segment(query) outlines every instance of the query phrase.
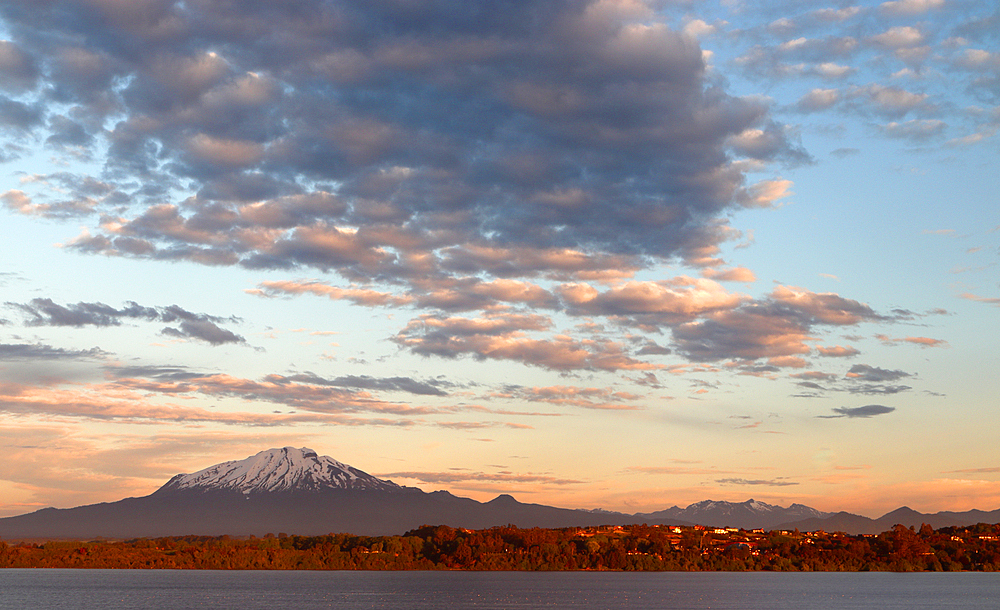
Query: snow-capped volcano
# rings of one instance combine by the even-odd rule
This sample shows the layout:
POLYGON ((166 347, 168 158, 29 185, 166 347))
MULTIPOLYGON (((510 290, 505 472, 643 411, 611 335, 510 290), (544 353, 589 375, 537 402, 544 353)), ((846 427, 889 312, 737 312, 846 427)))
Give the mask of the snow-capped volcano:
POLYGON ((404 489, 390 481, 379 479, 362 471, 306 448, 283 447, 266 450, 245 459, 226 462, 212 466, 191 474, 181 474, 174 476, 158 492, 185 490, 222 490, 239 491, 245 494, 268 492, 303 491, 317 491, 335 489, 395 491, 404 489))

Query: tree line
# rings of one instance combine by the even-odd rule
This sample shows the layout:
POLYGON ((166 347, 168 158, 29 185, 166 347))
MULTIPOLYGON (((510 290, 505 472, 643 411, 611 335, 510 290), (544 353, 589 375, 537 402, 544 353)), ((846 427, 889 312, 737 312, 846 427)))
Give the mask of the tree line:
POLYGON ((319 536, 275 535, 245 538, 190 536, 108 541, 55 541, 9 544, 0 540, 0 568, 219 569, 262 570, 610 570, 637 571, 1000 571, 1000 525, 981 524, 967 527, 947 527, 936 530, 925 524, 918 530, 900 525, 879 535, 721 530, 640 525, 602 528, 523 529, 511 526, 472 530, 427 525, 402 535, 373 537, 342 534, 319 536))

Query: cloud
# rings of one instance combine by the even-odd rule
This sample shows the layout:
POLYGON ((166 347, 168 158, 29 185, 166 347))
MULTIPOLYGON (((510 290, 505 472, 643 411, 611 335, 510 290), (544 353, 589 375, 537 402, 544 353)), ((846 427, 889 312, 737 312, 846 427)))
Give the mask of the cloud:
POLYGON ((849 346, 846 347, 837 345, 839 346, 829 347, 819 346, 816 348, 820 356, 829 357, 853 357, 859 354, 859 350, 849 346))
POLYGON ((929 95, 925 93, 915 93, 896 87, 888 87, 877 84, 871 84, 866 86, 853 88, 848 94, 851 98, 864 102, 870 111, 880 115, 891 117, 900 117, 914 110, 926 108, 929 95))
POLYGON ((660 366, 643 362, 630 356, 622 344, 606 340, 577 340, 565 335, 558 335, 544 339, 536 339, 527 335, 528 331, 549 330, 550 320, 539 315, 500 313, 474 318, 448 317, 432 314, 425 314, 409 322, 392 340, 419 355, 456 358, 462 355, 471 355, 479 359, 510 360, 554 370, 650 370, 660 366))
POLYGON ((244 338, 228 330, 221 328, 211 321, 202 319, 203 320, 181 320, 179 328, 169 327, 163 328, 161 332, 165 335, 180 338, 187 338, 198 339, 214 345, 220 345, 230 343, 246 343, 244 338))
POLYGON ((574 406, 591 409, 612 410, 637 410, 643 407, 634 403, 645 398, 642 396, 622 391, 617 391, 611 388, 585 388, 569 386, 525 387, 509 388, 502 394, 506 397, 534 402, 541 402, 549 404, 574 406))
POLYGON ((814 89, 800 98, 797 104, 797 109, 802 112, 814 112, 828 109, 839 102, 841 98, 840 92, 836 89, 814 89))
POLYGON ((831 156, 832 155, 839 158, 844 158, 856 155, 860 153, 860 150, 855 148, 838 148, 831 152, 831 156))
POLYGON ((365 375, 357 376, 353 375, 343 376, 331 379, 326 379, 309 373, 304 374, 292 375, 285 378, 287 381, 337 387, 345 387, 384 391, 402 391, 418 395, 437 396, 447 396, 448 394, 439 387, 445 384, 432 380, 422 382, 406 377, 375 378, 365 375))
POLYGON ((893 412, 896 408, 875 404, 858 407, 844 407, 834 408, 833 411, 838 415, 828 416, 820 416, 827 418, 837 418, 841 417, 854 418, 868 418, 893 412))
POLYGON ((713 468, 706 468, 683 466, 656 466, 654 467, 628 467, 624 470, 630 473, 638 473, 654 475, 711 475, 726 474, 727 472, 718 470, 713 468))
MULTIPOLYGON (((157 394, 167 397, 197 396, 218 398, 229 397, 252 402, 269 402, 321 414, 343 414, 367 412, 393 416, 416 416, 434 413, 435 409, 396 402, 383 401, 365 391, 357 391, 366 384, 373 387, 367 389, 384 389, 399 390, 407 387, 411 390, 422 389, 428 391, 429 387, 409 383, 401 379, 393 381, 360 378, 354 379, 329 380, 310 375, 289 376, 270 374, 259 380, 246 379, 224 374, 205 374, 197 376, 165 378, 161 376, 150 378, 122 376, 117 370, 109 369, 108 374, 113 377, 112 386, 126 390, 157 394)), ((126 369, 122 372, 132 372, 136 369, 126 369)))
POLYGON ((629 282, 602 292, 590 285, 582 283, 564 284, 557 289, 558 294, 567 305, 569 311, 581 315, 630 316, 649 324, 668 324, 689 320, 713 311, 732 309, 747 298, 741 295, 730 293, 715 281, 681 276, 671 280, 655 282, 629 282))
POLYGON ((828 79, 842 79, 856 72, 856 69, 831 62, 824 62, 811 67, 812 74, 828 79))
POLYGON ((944 121, 935 119, 924 119, 922 120, 911 120, 903 123, 891 122, 879 127, 879 128, 886 136, 899 139, 906 139, 917 142, 923 142, 942 135, 947 126, 944 121))
POLYGON ((731 281, 747 283, 754 283, 757 279, 753 271, 745 267, 735 267, 727 269, 719 269, 707 268, 702 271, 702 275, 707 278, 717 281, 731 281))
POLYGON ((925 40, 924 34, 917 28, 910 26, 896 26, 880 34, 872 36, 869 40, 877 45, 894 49, 905 47, 912 47, 922 44, 925 40))
POLYGON ((84 360, 102 359, 109 354, 97 348, 93 348, 85 350, 77 350, 58 348, 42 344, 0 344, 0 361, 23 361, 84 360))
POLYGON ((163 307, 145 307, 129 301, 123 309, 116 309, 102 303, 79 303, 63 306, 47 298, 36 298, 25 304, 7 302, 6 306, 15 308, 25 315, 29 326, 69 326, 73 327, 92 326, 104 327, 121 325, 124 320, 141 320, 155 322, 179 323, 179 327, 167 327, 162 330, 163 334, 174 337, 198 339, 216 345, 246 342, 244 338, 228 330, 219 327, 216 323, 224 320, 236 322, 237 318, 224 318, 189 312, 175 305, 163 307))
POLYGON ((736 308, 710 313, 702 319, 679 324, 672 329, 674 339, 681 351, 693 359, 712 360, 735 358, 751 359, 784 357, 807 354, 813 350, 806 342, 813 327, 824 325, 847 326, 886 318, 865 304, 830 293, 817 293, 795 287, 779 286, 765 299, 745 303, 736 308))
POLYGON ((561 486, 583 484, 587 481, 571 479, 563 479, 549 475, 528 473, 515 473, 511 471, 505 471, 494 473, 487 473, 479 471, 456 471, 434 472, 401 471, 377 474, 380 478, 393 479, 410 479, 432 484, 449 483, 455 484, 470 483, 505 483, 561 486))
MULTIPOLYGON (((718 26, 694 20, 678 32, 651 11, 609 10, 605 2, 564 3, 533 0, 488 7, 479 5, 333 3, 304 0, 291 5, 150 2, 133 6, 105 3, 48 4, 4 14, 11 38, 0 50, 0 70, 8 87, 34 88, 45 107, 72 106, 76 114, 32 119, 34 110, 11 100, 10 124, 105 163, 111 190, 95 197, 73 188, 58 202, 41 193, 22 211, 40 215, 75 214, 99 220, 67 248, 94 254, 273 269, 312 268, 337 272, 360 283, 414 277, 414 264, 446 274, 456 265, 504 277, 524 272, 519 260, 500 265, 462 253, 532 249, 554 259, 571 250, 603 271, 621 270, 621 257, 636 262, 674 258, 724 237, 716 228, 728 211, 758 198, 747 190, 745 169, 731 161, 733 151, 765 164, 809 161, 789 131, 772 120, 766 100, 730 95, 710 79, 696 38, 718 26), (177 184, 189 185, 193 194, 181 202, 172 198, 177 184)), ((559 269, 553 259, 540 268, 545 272, 559 269)))
POLYGON ((309 293, 319 296, 325 296, 333 300, 346 300, 357 304, 371 307, 389 305, 401 306, 413 302, 410 298, 396 296, 390 293, 371 289, 354 287, 348 288, 341 288, 317 281, 270 281, 261 283, 257 289, 248 289, 247 293, 268 297, 273 297, 281 295, 295 295, 309 293))
POLYGON ((51 416, 106 422, 151 424, 212 423, 231 425, 275 426, 309 422, 339 423, 345 425, 371 425, 373 420, 347 416, 341 413, 323 414, 261 414, 250 412, 218 411, 211 409, 160 404, 145 397, 143 393, 153 388, 147 384, 145 388, 138 384, 133 387, 121 380, 111 385, 93 385, 82 388, 61 388, 9 383, 0 385, 0 414, 51 416))
POLYGON ((899 370, 889 370, 862 364, 858 364, 852 366, 845 376, 849 379, 857 381, 876 382, 881 382, 894 381, 911 376, 910 374, 899 370))
POLYGON ((932 347, 948 347, 948 342, 943 340, 924 337, 913 337, 893 338, 880 334, 875 336, 885 345, 895 345, 901 343, 908 343, 917 345, 925 348, 932 347))
POLYGON ((970 293, 961 293, 958 297, 968 300, 990 304, 1000 307, 1000 298, 984 297, 980 296, 970 293))
POLYGON ((728 478, 716 480, 716 483, 723 485, 756 486, 781 487, 798 485, 800 483, 781 479, 764 480, 758 479, 728 478))
POLYGON ((882 3, 879 7, 880 11, 888 15, 897 16, 905 16, 921 14, 928 11, 943 8, 945 5, 945 0, 892 0, 882 3))

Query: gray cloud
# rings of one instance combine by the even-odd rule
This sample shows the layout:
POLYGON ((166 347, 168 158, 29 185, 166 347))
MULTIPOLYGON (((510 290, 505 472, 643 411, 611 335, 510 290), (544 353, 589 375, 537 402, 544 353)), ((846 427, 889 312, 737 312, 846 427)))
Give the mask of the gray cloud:
POLYGON ((833 411, 838 415, 830 416, 822 416, 826 418, 836 418, 840 417, 855 418, 868 418, 879 415, 887 414, 895 411, 895 407, 889 407, 881 405, 874 404, 858 407, 844 407, 834 408, 833 411))
POLYGON ((850 379, 865 382, 887 382, 894 381, 911 376, 910 374, 899 370, 889 370, 862 364, 852 365, 846 376, 850 379))
POLYGON ((849 388, 848 391, 853 394, 868 395, 890 395, 905 392, 910 390, 912 386, 900 385, 890 385, 864 384, 849 388))
POLYGON ((447 392, 440 389, 442 383, 434 380, 426 381, 419 381, 406 377, 377 378, 364 375, 360 376, 352 375, 328 379, 308 373, 306 374, 292 375, 285 378, 289 381, 299 383, 306 383, 325 386, 344 387, 384 391, 402 391, 417 395, 440 396, 448 396, 447 392))
POLYGON ((62 360, 99 359, 108 354, 98 348, 93 348, 86 350, 71 350, 40 344, 0 344, 0 361, 24 361, 47 360, 62 360))
MULTIPOLYGON (((597 9, 594 2, 533 1, 481 4, 294 1, 276 4, 160 1, 138 4, 83 3, 24 5, 6 0, 0 6, 12 35, 10 56, 37 58, 45 100, 76 105, 80 118, 49 117, 49 142, 97 150, 106 117, 121 116, 109 133, 108 174, 132 213, 73 244, 79 251, 258 268, 318 267, 365 278, 407 275, 409 253, 488 247, 572 248, 617 255, 683 256, 723 238, 713 222, 747 199, 744 174, 731 163, 730 139, 752 128, 767 136, 737 153, 767 162, 802 162, 809 158, 770 117, 765 101, 731 96, 708 81, 701 51, 694 39, 665 27, 631 28, 656 17, 597 9), (199 192, 182 206, 161 196, 174 186, 191 181, 199 192), (283 228, 263 240, 263 228, 283 228), (359 227, 356 233, 342 234, 339 226, 359 227)), ((95 211, 111 211, 111 200, 97 199, 95 211)), ((30 83, 31 69, 19 68, 30 83)))
POLYGON ((225 318, 189 312, 175 305, 163 307, 145 307, 129 301, 121 310, 102 303, 79 303, 62 306, 47 298, 37 298, 25 304, 7 302, 7 306, 21 311, 26 317, 28 326, 70 326, 74 327, 91 326, 105 327, 121 325, 123 320, 141 320, 171 323, 178 322, 179 328, 165 327, 162 334, 182 338, 192 338, 202 340, 214 345, 229 343, 245 343, 245 338, 218 326, 217 322, 225 321, 236 322, 236 318, 225 318))
POLYGON ((107 374, 113 378, 120 378, 139 377, 157 380, 170 381, 181 381, 198 378, 207 376, 205 373, 195 372, 182 367, 157 366, 153 365, 145 365, 143 366, 115 366, 106 368, 107 374))
POLYGON ((214 345, 220 345, 230 343, 246 343, 244 338, 230 331, 220 327, 210 320, 184 320, 180 322, 179 328, 169 327, 163 328, 161 332, 165 335, 180 338, 189 338, 198 339, 214 345))
POLYGON ((0 88, 10 91, 18 92, 33 88, 40 74, 37 62, 17 45, 10 41, 0 41, 0 88))
POLYGON ((673 337, 681 352, 694 359, 709 360, 737 357, 749 359, 784 357, 808 354, 813 350, 806 342, 811 328, 822 325, 849 326, 865 322, 888 319, 863 303, 828 293, 815 293, 791 287, 779 287, 767 298, 711 314, 704 319, 679 324, 673 328, 673 337))
POLYGON ((30 104, 8 98, 0 94, 0 128, 17 133, 25 134, 38 127, 43 123, 43 109, 36 104, 30 104))

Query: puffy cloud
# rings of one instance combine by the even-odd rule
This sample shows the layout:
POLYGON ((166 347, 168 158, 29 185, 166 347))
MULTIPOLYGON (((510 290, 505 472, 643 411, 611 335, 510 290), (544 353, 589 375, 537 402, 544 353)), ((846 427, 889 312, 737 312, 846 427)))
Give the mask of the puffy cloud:
POLYGON ((857 6, 851 6, 838 9, 830 8, 817 9, 813 14, 817 19, 828 22, 841 22, 854 17, 861 13, 863 9, 857 6))
POLYGON ((775 204, 776 201, 786 198, 792 194, 790 190, 792 184, 791 180, 781 179, 767 180, 759 182, 746 189, 740 199, 741 203, 747 207, 760 208, 768 208, 775 204))
POLYGON ((76 115, 40 124, 22 102, 9 101, 10 122, 26 130, 48 130, 53 142, 100 156, 108 143, 107 172, 117 191, 116 200, 95 199, 75 213, 105 215, 98 233, 76 239, 70 247, 92 253, 258 268, 315 267, 361 281, 412 276, 412 263, 446 273, 458 266, 505 277, 532 271, 561 272, 561 254, 579 252, 578 265, 606 273, 678 256, 726 237, 715 228, 727 209, 750 201, 761 205, 760 193, 746 193, 744 170, 730 159, 732 151, 762 162, 801 163, 809 158, 771 118, 766 100, 731 96, 710 81, 695 35, 705 35, 717 26, 691 20, 684 31, 671 30, 644 2, 611 10, 609 2, 519 2, 500 6, 326 2, 235 5, 198 0, 183 2, 41 4, 30 10, 6 0, 1 5, 12 38, 0 50, 0 70, 22 89, 43 81, 42 103, 74 104, 76 115), (491 261, 490 252, 535 250, 534 260, 491 261), (185 187, 196 194, 182 203, 171 198, 185 187))
POLYGON ((918 120, 914 119, 903 123, 893 122, 884 125, 880 128, 885 135, 893 138, 906 139, 918 142, 926 141, 941 135, 948 126, 944 121, 935 119, 928 119, 918 120))
POLYGON ((718 30, 717 26, 698 19, 692 19, 686 23, 682 30, 683 33, 694 38, 699 38, 715 34, 718 30))
POLYGON ((876 45, 894 49, 917 46, 923 43, 925 39, 924 34, 917 28, 910 26, 896 26, 880 34, 872 36, 869 40, 876 45))
POLYGON ((737 64, 756 73, 771 77, 797 76, 808 71, 815 72, 816 66, 832 63, 834 59, 850 57, 862 47, 858 39, 851 36, 830 36, 823 38, 811 38, 801 37, 771 46, 757 45, 736 60, 737 64))
POLYGON ((735 267, 727 269, 706 269, 702 271, 702 275, 709 279, 717 281, 731 281, 747 283, 751 283, 757 280, 756 276, 750 269, 743 267, 735 267))
POLYGON ((747 297, 726 291, 721 285, 712 280, 681 276, 669 281, 651 282, 631 281, 603 292, 586 283, 562 284, 557 291, 571 312, 587 315, 633 316, 649 324, 669 324, 692 319, 712 311, 733 309, 747 297))
POLYGON ((981 49, 966 49, 955 62, 966 69, 977 70, 994 70, 1000 68, 1000 52, 992 52, 981 49))
POLYGON ((827 109, 833 106, 841 99, 840 92, 836 89, 813 89, 798 100, 797 107, 799 111, 806 112, 813 112, 827 109))
POLYGON ((819 346, 818 345, 817 350, 820 356, 829 357, 852 357, 857 355, 861 352, 855 348, 848 346, 838 346, 829 347, 819 346))
POLYGON ((849 66, 840 65, 832 62, 823 62, 812 67, 812 73, 818 76, 829 79, 838 79, 843 78, 857 71, 849 66))
POLYGON ((728 358, 758 359, 809 353, 810 349, 805 342, 808 338, 808 327, 796 321, 776 316, 768 308, 759 306, 719 313, 702 320, 681 324, 673 329, 673 337, 681 352, 696 360, 716 360, 728 358))
POLYGON ((35 59, 28 54, 15 43, 5 40, 0 40, 0 87, 9 91, 19 92, 34 87, 40 74, 39 68, 35 59))
POLYGON ((812 323, 819 323, 839 325, 852 325, 864 321, 877 320, 883 318, 868 306, 860 302, 842 297, 833 293, 817 293, 800 288, 783 286, 778 286, 772 293, 771 298, 776 302, 788 307, 797 312, 809 317, 812 323))
POLYGON ((426 314, 412 320, 392 340, 417 354, 455 358, 462 355, 471 355, 479 359, 511 360, 530 365, 557 370, 646 370, 660 367, 632 358, 621 344, 605 340, 577 340, 564 335, 555 335, 550 338, 538 339, 528 336, 526 332, 547 330, 551 322, 546 318, 536 315, 501 313, 475 318, 448 317, 426 314))
POLYGON ((877 84, 871 84, 864 87, 859 87, 852 89, 849 95, 853 98, 866 102, 874 113, 892 117, 903 116, 909 112, 927 106, 928 93, 915 93, 895 87, 888 87, 877 84))
POLYGON ((880 4, 879 9, 886 14, 896 16, 903 16, 921 14, 928 11, 941 8, 945 6, 945 0, 891 0, 880 4))
POLYGON ((816 293, 799 288, 778 286, 768 298, 747 303, 739 307, 709 314, 702 319, 680 324, 673 328, 673 336, 681 351, 692 358, 706 360, 729 358, 755 359, 800 356, 813 350, 807 343, 812 327, 819 325, 851 326, 866 321, 880 320, 884 318, 865 304, 830 293, 816 293))

